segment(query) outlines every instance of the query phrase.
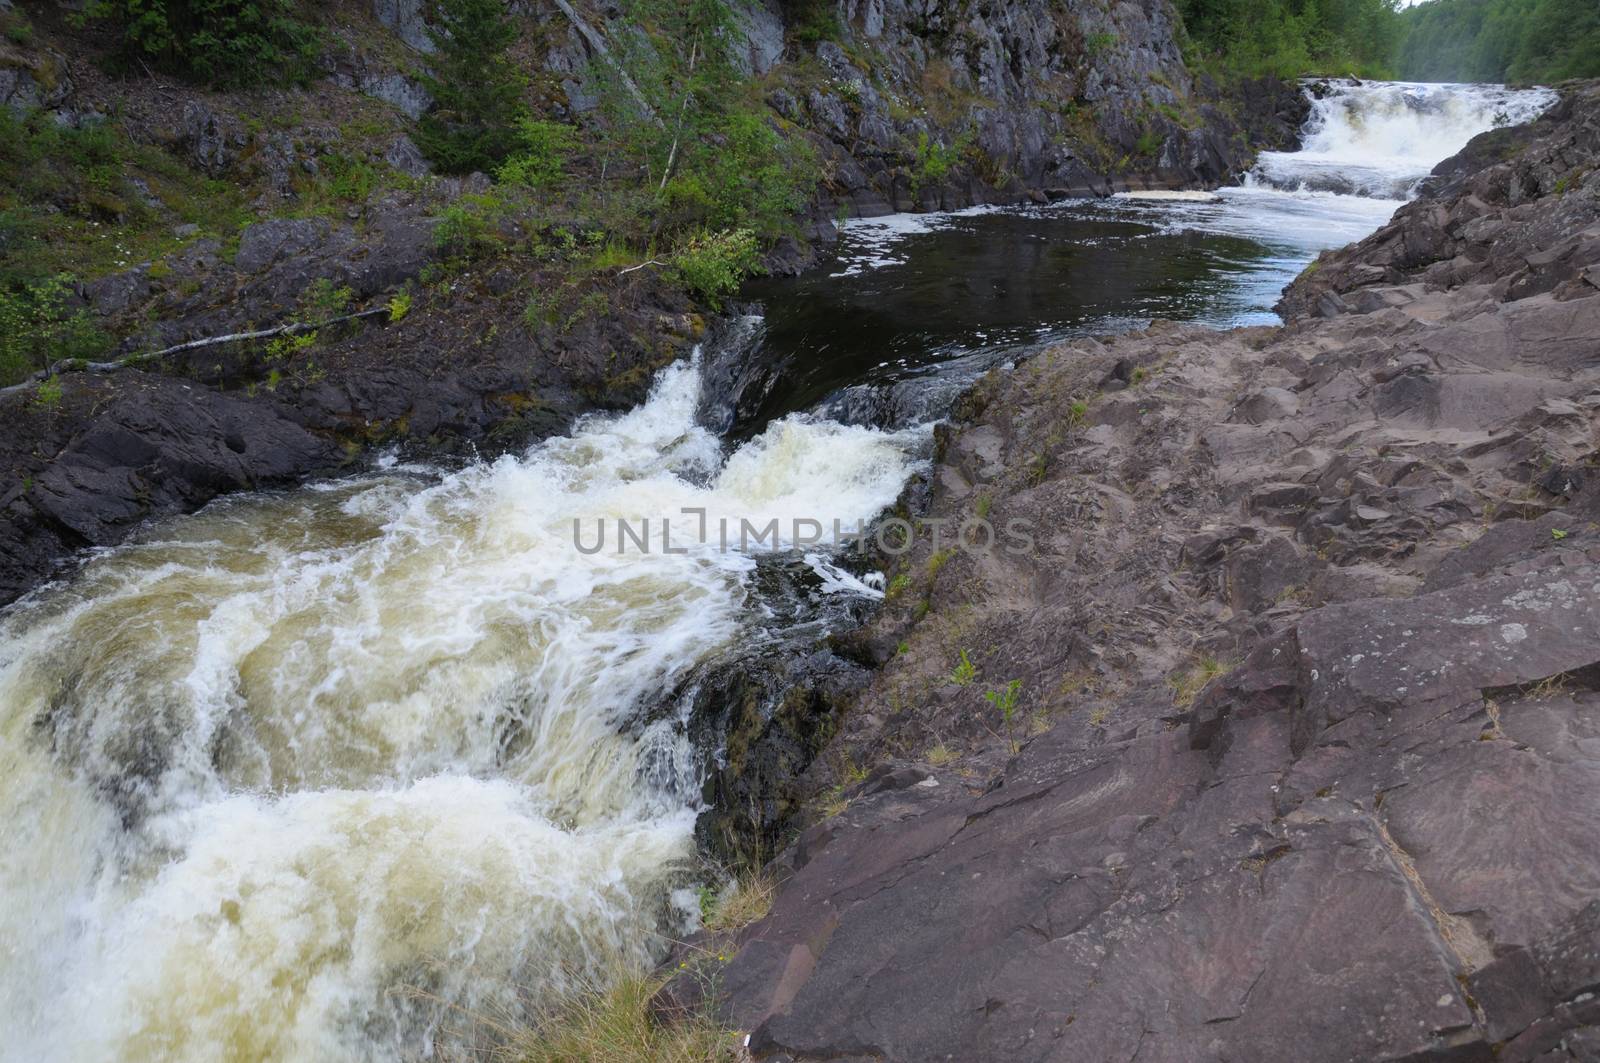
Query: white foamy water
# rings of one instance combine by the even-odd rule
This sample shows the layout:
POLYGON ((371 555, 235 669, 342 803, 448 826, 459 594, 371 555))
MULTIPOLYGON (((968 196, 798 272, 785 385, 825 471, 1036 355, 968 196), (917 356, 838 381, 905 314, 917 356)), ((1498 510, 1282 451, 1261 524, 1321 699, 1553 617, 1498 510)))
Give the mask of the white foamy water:
POLYGON ((1513 89, 1496 85, 1332 81, 1320 97, 1313 100, 1300 147, 1296 152, 1262 152, 1251 182, 1287 191, 1328 192, 1397 201, 1410 198, 1420 180, 1474 136, 1497 127, 1530 121, 1556 101, 1556 94, 1550 89, 1513 89))
MULTIPOLYGON (((700 770, 678 719, 643 724, 640 712, 693 666, 742 633, 753 557, 694 545, 688 554, 577 551, 574 519, 675 517, 675 544, 690 544, 698 507, 710 518, 867 520, 897 496, 925 433, 890 434, 794 416, 727 456, 693 417, 701 395, 698 364, 664 370, 647 403, 627 415, 596 418, 522 455, 431 479, 391 474, 219 504, 90 562, 78 577, 0 616, 0 1057, 22 1060, 381 1060, 425 1055, 481 1018, 496 1023, 578 980, 651 959, 682 922, 668 901, 691 855, 700 770)), ((824 591, 872 594, 840 575, 824 591)))

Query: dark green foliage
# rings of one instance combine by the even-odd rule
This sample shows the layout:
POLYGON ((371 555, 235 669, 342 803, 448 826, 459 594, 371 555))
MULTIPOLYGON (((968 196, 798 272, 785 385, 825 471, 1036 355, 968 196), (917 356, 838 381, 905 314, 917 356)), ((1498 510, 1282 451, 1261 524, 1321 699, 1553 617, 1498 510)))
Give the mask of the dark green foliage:
POLYGON ((814 45, 823 41, 838 40, 842 34, 833 0, 782 0, 780 6, 785 24, 796 40, 804 44, 814 45))
POLYGON ((0 287, 0 386, 15 383, 35 371, 67 358, 93 358, 103 353, 110 345, 109 338, 97 328, 86 309, 69 309, 70 277, 53 275, 33 283, 0 287))
POLYGON ((1398 64, 1402 76, 1419 80, 1552 82, 1567 78, 1600 76, 1600 4, 1592 0, 1433 0, 1405 11, 1401 17, 1408 31, 1398 64))
POLYGON ((970 134, 964 134, 951 145, 943 145, 930 138, 926 132, 918 132, 915 156, 910 172, 911 189, 915 196, 923 188, 940 184, 970 146, 970 134))
POLYGON ((1387 76, 1404 30, 1394 0, 1176 0, 1195 58, 1231 74, 1293 76, 1311 73, 1387 76))
POLYGON ((516 150, 496 173, 500 181, 542 190, 556 187, 566 175, 567 162, 578 147, 578 130, 573 126, 525 117, 518 122, 516 150))
POLYGON ((210 85, 241 86, 265 81, 302 80, 308 75, 317 45, 317 31, 298 14, 294 0, 92 0, 85 12, 88 17, 112 20, 122 32, 120 53, 123 63, 136 71, 141 63, 210 85))
POLYGON ((527 115, 522 96, 527 81, 506 53, 517 37, 517 28, 508 16, 503 0, 433 0, 429 7, 432 24, 429 34, 436 47, 430 74, 421 79, 436 103, 419 124, 417 144, 441 171, 451 173, 490 172, 503 163, 517 146, 519 124, 527 115))
POLYGON ((63 126, 41 111, 20 117, 8 108, 0 107, 0 285, 21 279, 39 280, 25 269, 41 236, 41 214, 64 214, 71 217, 102 222, 122 221, 130 212, 141 209, 136 197, 127 195, 123 145, 110 123, 97 122, 75 127, 63 126))
POLYGON ((815 154, 804 137, 786 135, 773 125, 765 107, 743 91, 745 83, 726 48, 733 37, 730 12, 722 0, 630 0, 627 14, 651 34, 625 41, 613 66, 596 71, 603 86, 602 104, 611 132, 606 141, 607 163, 640 179, 647 199, 638 212, 647 230, 639 235, 646 244, 707 230, 746 228, 768 243, 793 226, 793 215, 803 208, 818 180, 815 154))
POLYGON ((723 298, 735 292, 745 277, 760 270, 760 249, 754 234, 745 228, 700 236, 691 240, 674 255, 672 262, 673 271, 685 288, 707 300, 715 308, 720 308, 723 298))

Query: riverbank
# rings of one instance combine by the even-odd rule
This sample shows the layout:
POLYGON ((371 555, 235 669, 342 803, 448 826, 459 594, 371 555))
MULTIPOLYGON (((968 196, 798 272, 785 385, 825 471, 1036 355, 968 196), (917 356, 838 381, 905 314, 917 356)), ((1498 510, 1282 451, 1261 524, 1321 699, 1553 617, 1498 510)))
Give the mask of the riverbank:
POLYGON ((1584 1058, 1600 1020, 1592 1000, 1600 762, 1594 759, 1600 541, 1594 468, 1600 324, 1600 86, 1569 85, 1559 106, 1531 127, 1479 136, 1384 230, 1312 266, 1286 295, 1287 325, 1221 333, 1161 323, 1142 333, 1062 344, 979 382, 938 439, 938 461, 909 517, 1031 521, 1036 554, 915 551, 892 569, 885 611, 849 644, 879 669, 808 776, 812 825, 771 866, 786 879, 768 917, 745 930, 696 942, 730 963, 691 952, 662 1009, 711 1002, 760 1059, 1584 1058))
MULTIPOLYGON (((1 246, 16 334, 5 349, 7 383, 68 357, 104 360, 205 342, 126 371, 89 375, 71 370, 0 396, 0 411, 15 427, 0 450, 0 604, 16 598, 86 548, 116 544, 147 520, 191 511, 223 492, 290 484, 350 467, 376 446, 399 446, 408 454, 491 454, 561 431, 582 410, 626 408, 641 401, 652 372, 691 350, 723 294, 654 244, 661 204, 643 206, 608 145, 608 95, 625 91, 638 24, 624 13, 588 14, 561 3, 519 9, 516 63, 531 76, 539 114, 567 130, 538 187, 517 189, 481 176, 437 178, 411 137, 431 100, 419 75, 431 45, 421 4, 336 4, 320 12, 320 54, 306 86, 208 91, 153 71, 132 78, 105 74, 115 41, 98 25, 23 6, 1 12, 0 81, 11 161, 1 246), (219 344, 211 339, 293 325, 294 333, 219 344), (359 311, 360 322, 323 326, 359 311)), ((728 44, 734 83, 721 87, 764 136, 784 145, 785 184, 756 191, 781 225, 763 236, 771 269, 799 269, 833 232, 836 216, 1150 187, 1217 185, 1245 169, 1257 148, 1292 144, 1305 105, 1294 87, 1263 79, 1224 89, 1184 68, 1170 9, 1072 7, 1062 18, 1030 2, 992 24, 969 13, 937 28, 894 4, 818 28, 763 3, 739 7, 728 44), (1000 62, 1000 55, 1028 56, 1026 77, 1000 62)), ((727 181, 747 182, 751 158, 727 181)))

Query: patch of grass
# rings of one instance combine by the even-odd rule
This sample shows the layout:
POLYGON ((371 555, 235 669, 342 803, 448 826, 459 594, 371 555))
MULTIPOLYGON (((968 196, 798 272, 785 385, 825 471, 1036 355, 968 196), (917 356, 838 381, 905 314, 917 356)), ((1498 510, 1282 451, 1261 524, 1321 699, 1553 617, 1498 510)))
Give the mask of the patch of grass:
POLYGON ((404 319, 409 313, 412 307, 412 297, 409 293, 401 292, 393 296, 389 301, 388 306, 390 323, 396 323, 404 319))
POLYGON ((739 1058, 741 1038, 700 1015, 679 1016, 670 1026, 661 1025, 651 1016, 651 1000, 666 982, 662 976, 630 974, 612 978, 606 986, 594 986, 569 998, 523 1029, 514 1032, 509 1044, 494 1057, 504 1063, 661 1063, 733 1063, 739 1058))
POLYGON ((900 573, 892 578, 888 584, 886 591, 886 599, 893 600, 903 595, 911 587, 911 579, 908 573, 900 573))
POLYGON ((1091 58, 1097 58, 1116 46, 1119 41, 1118 35, 1111 32, 1102 31, 1088 35, 1084 41, 1084 53, 1091 58))
POLYGON ((955 553, 954 549, 947 549, 931 554, 926 564, 926 571, 930 582, 935 579, 940 571, 955 553))
POLYGON ((978 499, 976 506, 976 512, 979 519, 987 519, 991 511, 993 502, 992 496, 985 494, 978 499))
POLYGON ((765 916, 770 910, 778 886, 771 876, 760 870, 739 873, 716 892, 709 904, 702 893, 702 916, 705 929, 716 931, 741 929, 765 916))
POLYGON ((623 241, 613 238, 601 245, 589 263, 589 268, 593 271, 598 272, 635 266, 647 260, 648 256, 639 252, 623 241))
POLYGON ((931 765, 937 767, 947 766, 957 759, 958 753, 941 741, 940 743, 929 749, 925 756, 925 760, 931 765))
POLYGON ((1191 667, 1172 677, 1168 681, 1173 690, 1174 704, 1182 709, 1190 707, 1202 689, 1215 678, 1231 670, 1232 664, 1208 654, 1198 656, 1191 667))

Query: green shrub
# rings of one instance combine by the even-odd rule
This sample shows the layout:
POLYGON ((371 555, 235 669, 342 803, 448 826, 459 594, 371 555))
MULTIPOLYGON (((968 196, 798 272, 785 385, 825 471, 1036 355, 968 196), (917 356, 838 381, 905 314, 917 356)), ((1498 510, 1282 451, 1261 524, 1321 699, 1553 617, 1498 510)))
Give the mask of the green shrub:
POLYGON ((952 684, 959 686, 967 686, 976 679, 978 672, 976 665, 972 662, 966 649, 961 649, 957 664, 947 680, 952 684))
POLYGON ((504 0, 432 0, 428 8, 434 24, 428 31, 437 51, 430 61, 431 72, 421 80, 436 102, 418 125, 417 144, 441 171, 449 173, 493 172, 517 146, 520 122, 527 116, 522 96, 527 81, 505 53, 517 36, 516 26, 507 15, 504 0))
POLYGON ((63 385, 59 375, 53 375, 38 384, 35 390, 35 403, 43 408, 52 409, 59 405, 63 397, 63 385))
POLYGON ((492 217, 501 209, 502 204, 492 196, 464 196, 462 200, 447 207, 435 225, 433 236, 435 246, 453 257, 468 259, 485 257, 500 247, 502 242, 492 217))
POLYGON ((916 195, 923 188, 941 183, 966 150, 970 139, 965 133, 952 145, 943 145, 930 138, 926 132, 919 132, 914 160, 910 176, 912 194, 916 195))
POLYGON ((1092 58, 1097 58, 1116 46, 1119 41, 1118 35, 1111 32, 1098 32, 1088 36, 1084 42, 1084 53, 1092 58))
POLYGON ((302 81, 311 73, 318 40, 317 30, 297 15, 294 0, 92 0, 85 12, 86 17, 112 21, 121 32, 120 53, 123 63, 135 71, 144 63, 208 85, 239 86, 270 80, 302 81))
POLYGON ((786 21, 795 39, 801 43, 813 46, 822 42, 839 40, 842 34, 834 3, 830 0, 789 0, 783 5, 786 21))
POLYGON ((32 284, 0 290, 0 385, 12 384, 63 359, 92 359, 102 354, 110 345, 110 338, 96 326, 87 310, 68 308, 67 299, 71 289, 71 277, 57 275, 32 284))
POLYGON ((746 228, 703 234, 692 239, 672 257, 672 269, 686 289, 702 297, 715 308, 720 308, 722 299, 734 293, 745 278, 760 270, 760 249, 754 233, 746 228))
POLYGON ((515 151, 498 169, 497 178, 503 182, 523 185, 545 191, 558 185, 566 176, 566 163, 578 144, 577 129, 566 124, 524 117, 517 122, 517 146, 515 151))
POLYGON ((1153 158, 1158 154, 1164 143, 1164 139, 1159 131, 1154 129, 1146 129, 1137 140, 1134 146, 1134 154, 1140 157, 1153 158))
POLYGON ((353 203, 364 203, 379 185, 379 174, 377 168, 363 159, 350 157, 340 154, 333 154, 320 161, 326 170, 329 180, 328 188, 336 198, 353 203))

